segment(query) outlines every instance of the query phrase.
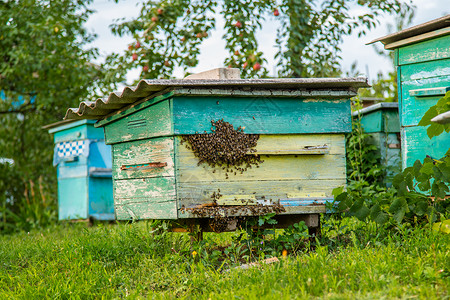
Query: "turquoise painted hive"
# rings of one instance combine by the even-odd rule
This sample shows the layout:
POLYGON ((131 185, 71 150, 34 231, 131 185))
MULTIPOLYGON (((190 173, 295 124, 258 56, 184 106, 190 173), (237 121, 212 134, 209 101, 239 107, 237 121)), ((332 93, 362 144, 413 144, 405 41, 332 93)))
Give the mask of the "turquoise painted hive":
POLYGON ((346 183, 345 150, 345 134, 351 130, 350 97, 355 95, 358 88, 367 86, 365 78, 324 79, 226 79, 142 80, 135 88, 126 88, 121 94, 113 93, 107 99, 81 104, 77 109, 68 109, 66 119, 97 118, 101 119, 95 126, 104 128, 106 143, 112 145, 114 201, 116 218, 120 220, 139 219, 168 219, 175 220, 212 219, 219 217, 251 216, 274 211, 280 215, 316 215, 325 212, 325 202, 332 199, 332 189, 346 183), (241 172, 231 171, 201 163, 188 142, 182 142, 189 136, 213 133, 212 121, 223 120, 236 129, 240 127, 247 134, 259 135, 256 146, 245 155, 258 155, 263 161, 258 165, 241 172))
POLYGON ((383 102, 381 103, 375 104, 352 113, 354 118, 360 118, 361 124, 365 132, 370 135, 369 143, 377 147, 377 152, 380 157, 380 161, 386 172, 383 181, 384 184, 389 187, 391 186, 393 177, 401 171, 401 147, 400 128, 398 108, 398 103, 391 103, 383 102))
POLYGON ((43 127, 54 135, 55 148, 54 153, 54 164, 57 168, 58 190, 58 208, 59 220, 78 219, 114 220, 114 213, 111 169, 112 165, 111 152, 111 146, 105 144, 103 130, 94 126, 95 120, 80 120, 78 121, 64 121, 48 125, 43 127))
POLYGON ((398 93, 402 143, 402 168, 411 167, 417 159, 423 160, 427 154, 437 159, 443 157, 450 146, 450 139, 444 134, 430 140, 426 132, 427 128, 417 125, 427 110, 437 102, 450 88, 450 14, 438 19, 400 31, 373 41, 374 42, 381 41, 386 49, 395 51, 395 64, 397 68, 398 80, 398 93))

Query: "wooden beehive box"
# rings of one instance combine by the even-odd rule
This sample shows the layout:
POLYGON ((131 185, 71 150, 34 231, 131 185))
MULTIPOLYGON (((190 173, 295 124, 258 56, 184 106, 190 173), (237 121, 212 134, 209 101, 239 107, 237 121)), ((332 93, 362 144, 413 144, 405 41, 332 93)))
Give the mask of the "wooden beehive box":
POLYGON ((325 212, 325 202, 332 199, 331 190, 346 183, 345 151, 345 133, 351 131, 350 97, 356 95, 357 88, 367 86, 366 78, 344 78, 340 79, 287 79, 245 80, 239 79, 143 80, 133 89, 126 88, 121 94, 113 94, 107 99, 89 103, 82 103, 78 109, 69 109, 66 118, 104 118, 95 125, 104 128, 106 143, 112 145, 115 214, 118 220, 135 219, 183 219, 256 215, 274 211, 282 215, 315 214, 325 212), (247 155, 261 155, 262 163, 243 172, 230 172, 218 167, 213 168, 205 164, 198 164, 199 160, 182 140, 187 135, 210 133, 213 129, 210 121, 222 120, 233 125, 236 130, 240 126, 246 134, 259 134, 255 152, 247 155), (205 207, 204 215, 197 212, 205 207))
POLYGON ((384 167, 386 171, 383 181, 386 186, 391 186, 393 177, 401 171, 401 147, 400 128, 398 108, 398 103, 394 102, 381 102, 353 112, 352 114, 354 118, 359 118, 362 126, 365 132, 371 136, 369 142, 377 147, 377 152, 380 156, 381 163, 384 167))
POLYGON ((114 210, 112 188, 112 170, 111 147, 105 144, 103 130, 94 127, 95 120, 79 120, 77 121, 64 121, 51 124, 43 127, 54 135, 55 150, 54 157, 54 164, 57 168, 58 188, 58 212, 59 220, 92 218, 98 220, 114 220, 114 210))
POLYGON ((423 160, 427 154, 435 158, 442 158, 450 147, 450 139, 445 135, 438 136, 430 140, 426 134, 427 127, 417 126, 426 111, 438 101, 450 88, 450 15, 442 17, 401 31, 378 39, 372 42, 382 41, 386 49, 395 51, 395 63, 397 67, 398 81, 398 94, 402 141, 402 168, 412 166, 417 159, 423 160))

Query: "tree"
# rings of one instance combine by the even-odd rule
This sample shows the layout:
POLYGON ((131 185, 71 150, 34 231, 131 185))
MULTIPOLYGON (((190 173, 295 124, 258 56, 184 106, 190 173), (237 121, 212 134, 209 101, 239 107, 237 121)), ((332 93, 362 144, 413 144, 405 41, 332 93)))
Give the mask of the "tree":
POLYGON ((226 0, 222 1, 212 0, 201 1, 163 0, 155 1, 143 1, 140 16, 130 21, 118 20, 122 23, 112 25, 112 32, 120 36, 128 34, 133 36, 136 42, 129 45, 124 55, 114 54, 108 58, 109 65, 114 67, 115 75, 123 79, 127 70, 137 68, 141 69, 141 77, 152 78, 170 78, 176 68, 182 68, 185 73, 198 64, 199 46, 216 26, 216 19, 219 15, 225 19, 224 25, 226 46, 229 54, 224 62, 224 66, 241 68, 244 78, 267 76, 268 72, 264 65, 266 61, 259 47, 254 33, 262 27, 263 21, 269 17, 278 20, 279 26, 276 41, 278 48, 277 58, 280 69, 278 76, 289 77, 334 76, 340 74, 340 48, 343 37, 356 31, 360 37, 378 24, 377 19, 383 14, 393 14, 412 9, 411 5, 394 0, 366 1, 326 0, 318 2, 311 0, 246 0, 240 1, 226 0), (365 13, 355 16, 349 15, 352 6, 365 13))
MULTIPOLYGON (((90 12, 86 6, 91 1, 71 0, 54 1, 48 0, 28 0, 16 1, 10 0, 0 2, 0 158, 0 229, 6 229, 7 224, 13 221, 26 226, 37 225, 45 220, 45 214, 40 208, 54 208, 56 196, 56 177, 52 162, 53 141, 50 135, 40 128, 46 124, 61 120, 67 108, 71 106, 77 106, 80 101, 88 99, 97 92, 101 69, 90 62, 98 55, 96 49, 86 49, 86 45, 95 37, 82 27, 90 12)), ((45 212, 54 217, 55 212, 49 211, 45 212)))
MULTIPOLYGON (((377 75, 377 79, 372 82, 372 88, 364 89, 359 90, 360 97, 367 97, 384 98, 388 102, 398 102, 397 85, 397 71, 394 69, 389 71, 386 76, 380 71, 377 75)), ((414 16, 414 10, 407 6, 403 6, 395 18, 395 25, 388 23, 387 25, 387 32, 390 33, 397 32, 402 30, 409 25, 410 25, 414 16)), ((377 45, 373 45, 374 48, 378 55, 388 58, 392 62, 392 66, 395 67, 394 59, 394 51, 390 51, 386 52, 386 50, 378 48, 377 45)))

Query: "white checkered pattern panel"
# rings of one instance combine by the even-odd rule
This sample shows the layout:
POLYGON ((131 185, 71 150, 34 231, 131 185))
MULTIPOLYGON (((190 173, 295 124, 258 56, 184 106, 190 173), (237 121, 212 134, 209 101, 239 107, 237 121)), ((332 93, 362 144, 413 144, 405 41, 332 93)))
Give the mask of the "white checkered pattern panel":
POLYGON ((84 152, 87 144, 85 140, 79 140, 81 141, 66 142, 58 143, 56 148, 57 154, 60 157, 74 157, 82 155, 84 152))

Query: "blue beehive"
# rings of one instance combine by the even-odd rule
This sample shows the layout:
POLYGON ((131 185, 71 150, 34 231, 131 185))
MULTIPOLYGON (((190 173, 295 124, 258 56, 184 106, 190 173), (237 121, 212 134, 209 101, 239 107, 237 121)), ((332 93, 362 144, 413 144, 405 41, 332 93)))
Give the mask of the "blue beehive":
POLYGON ((398 107, 398 102, 383 102, 375 104, 354 112, 352 114, 354 118, 360 118, 362 127, 366 133, 370 135, 369 143, 377 147, 377 153, 380 157, 380 161, 386 170, 386 171, 383 181, 386 186, 390 187, 394 176, 401 171, 401 148, 400 129, 398 107))
POLYGON ((112 166, 111 147, 104 142, 103 130, 92 125, 96 122, 92 120, 82 120, 80 121, 63 121, 45 126, 49 133, 53 133, 55 146, 54 157, 54 165, 57 166, 59 219, 63 220, 72 219, 84 219, 91 218, 99 220, 114 220, 114 214, 111 170, 112 166))
POLYGON ((450 140, 447 135, 441 135, 430 140, 427 135, 427 128, 418 125, 425 112, 439 100, 450 88, 450 14, 446 16, 409 28, 373 41, 374 42, 381 41, 386 49, 395 51, 395 62, 398 78, 398 94, 402 141, 402 168, 411 167, 417 159, 423 160, 427 154, 437 159, 443 157, 450 147, 450 140))

